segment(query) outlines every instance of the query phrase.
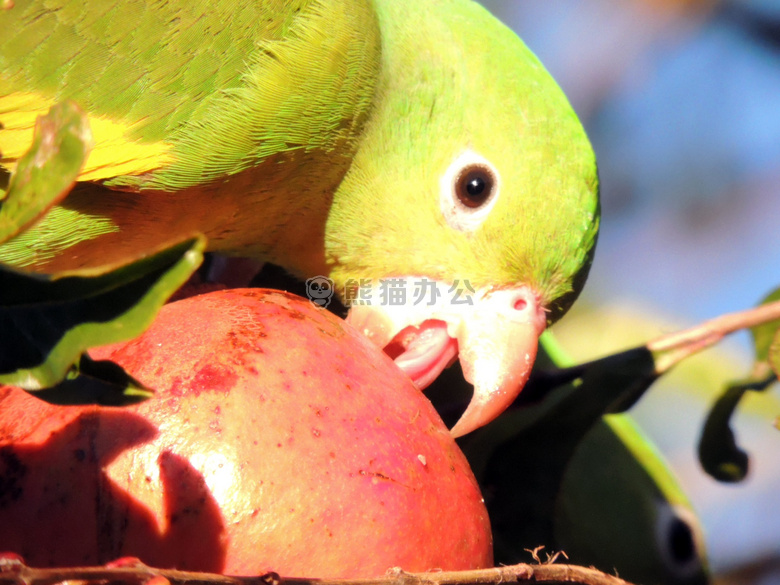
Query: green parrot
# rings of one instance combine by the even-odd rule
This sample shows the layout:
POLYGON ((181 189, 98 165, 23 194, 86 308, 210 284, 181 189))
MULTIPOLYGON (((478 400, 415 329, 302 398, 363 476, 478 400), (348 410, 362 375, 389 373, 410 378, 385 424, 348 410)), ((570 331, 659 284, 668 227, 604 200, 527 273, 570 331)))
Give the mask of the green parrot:
POLYGON ((596 159, 583 129, 561 90, 521 40, 480 6, 468 0, 160 0, 44 0, 16 0, 0 11, 0 189, 31 142, 35 119, 54 104, 71 99, 88 114, 95 145, 72 192, 37 225, 0 247, 0 262, 33 271, 49 273, 127 260, 194 232, 206 234, 209 251, 272 262, 301 277, 327 277, 352 308, 348 319, 390 354, 422 389, 457 358, 474 389, 473 399, 452 432, 459 436, 495 418, 520 392, 530 372, 541 332, 568 309, 585 282, 600 225, 596 159))
POLYGON ((620 576, 636 583, 646 584, 663 583, 669 585, 705 585, 708 581, 708 565, 702 528, 689 500, 662 456, 648 438, 628 415, 608 415, 583 438, 574 453, 563 476, 555 508, 553 527, 556 545, 567 553, 571 562, 596 566, 606 571, 617 570, 620 576))

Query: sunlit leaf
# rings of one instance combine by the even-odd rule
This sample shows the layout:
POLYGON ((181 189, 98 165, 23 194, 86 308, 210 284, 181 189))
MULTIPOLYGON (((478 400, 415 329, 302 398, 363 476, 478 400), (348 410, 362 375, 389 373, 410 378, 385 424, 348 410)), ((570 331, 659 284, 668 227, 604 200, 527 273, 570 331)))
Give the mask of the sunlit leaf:
POLYGON ((780 329, 778 329, 769 348, 767 357, 768 361, 776 376, 780 380, 780 329))
POLYGON ((0 242, 4 242, 23 230, 66 196, 74 184, 91 148, 92 138, 86 115, 73 102, 63 102, 52 107, 46 115, 37 119, 34 132, 33 142, 29 150, 20 158, 7 190, 0 199, 0 242))
MULTIPOLYGON (((780 330, 780 320, 774 320, 749 329, 753 338, 756 357, 756 361, 767 361, 769 358, 770 347, 777 338, 778 331, 780 330)), ((780 300, 780 288, 778 288, 764 298, 760 303, 761 305, 780 300)))

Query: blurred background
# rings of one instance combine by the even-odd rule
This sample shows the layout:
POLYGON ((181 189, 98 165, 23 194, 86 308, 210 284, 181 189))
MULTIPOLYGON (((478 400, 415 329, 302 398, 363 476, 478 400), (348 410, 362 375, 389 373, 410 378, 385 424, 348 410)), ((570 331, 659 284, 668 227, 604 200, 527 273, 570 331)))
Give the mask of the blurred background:
MULTIPOLYGON (((602 230, 590 279, 580 303, 554 330, 578 360, 600 357, 724 313, 751 307, 780 283, 780 0, 481 0, 484 5, 518 33, 560 83, 587 128, 599 159, 603 209, 602 230)), ((631 412, 669 458, 703 521, 712 566, 722 582, 780 584, 780 432, 772 425, 780 413, 780 384, 775 384, 763 394, 751 394, 741 407, 734 426, 739 443, 751 454, 749 478, 738 484, 720 484, 702 472, 696 459, 696 444, 705 412, 726 382, 748 375, 752 359, 749 334, 740 333, 718 347, 689 360, 655 386, 631 412)))

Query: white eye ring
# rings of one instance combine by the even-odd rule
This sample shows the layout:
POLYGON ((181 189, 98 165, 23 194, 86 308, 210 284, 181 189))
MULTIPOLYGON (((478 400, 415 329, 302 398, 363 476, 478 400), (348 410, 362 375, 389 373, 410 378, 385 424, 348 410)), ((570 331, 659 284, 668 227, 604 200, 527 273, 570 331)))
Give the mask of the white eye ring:
POLYGON ((660 555, 668 569, 681 579, 687 579, 702 569, 701 560, 701 552, 703 548, 703 539, 700 526, 696 517, 691 511, 679 505, 672 505, 665 501, 659 501, 655 503, 657 508, 656 531, 656 545, 659 549, 660 555))
POLYGON ((440 207, 445 219, 451 228, 467 232, 473 231, 483 223, 498 199, 500 191, 500 177, 498 172, 489 161, 477 153, 469 149, 460 154, 450 165, 440 180, 440 207))

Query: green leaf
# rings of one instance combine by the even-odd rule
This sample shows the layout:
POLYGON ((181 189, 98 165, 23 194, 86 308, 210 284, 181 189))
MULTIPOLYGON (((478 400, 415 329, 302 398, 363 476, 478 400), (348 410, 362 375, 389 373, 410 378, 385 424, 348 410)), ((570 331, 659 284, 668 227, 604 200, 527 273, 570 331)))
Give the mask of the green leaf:
MULTIPOLYGON (((756 326, 750 329, 753 339, 756 357, 756 361, 763 362, 767 361, 769 357, 770 346, 774 343, 777 343, 777 336, 780 329, 780 320, 776 320, 756 326)), ((778 288, 764 298, 759 304, 762 305, 775 301, 780 300, 780 288, 778 288)))
POLYGON ((11 176, 7 191, 0 194, 0 242, 4 242, 22 231, 65 197, 72 188, 91 149, 92 139, 86 115, 73 102, 63 102, 52 107, 46 115, 38 118, 36 122, 32 146, 18 162, 15 173, 11 176))
POLYGON ((0 266, 0 342, 0 384, 14 385, 32 391, 53 387, 65 379, 88 348, 130 339, 140 334, 147 328, 162 305, 189 277, 201 263, 205 238, 198 236, 175 244, 134 262, 121 266, 82 270, 52 275, 31 274, 0 266))
POLYGON ((774 372, 776 377, 780 380, 780 327, 775 333, 773 340, 769 348, 767 358, 770 366, 774 372))
MULTIPOLYGON (((95 362, 83 353, 89 348, 131 338, 141 333, 149 324, 160 307, 189 277, 201 262, 205 239, 198 235, 127 264, 49 275, 31 274, 0 265, 0 384, 15 385, 34 392, 43 399, 60 404, 129 404, 149 397, 151 392, 112 362, 95 362)), ((91 148, 92 139, 86 115, 71 101, 52 106, 48 114, 37 119, 31 148, 18 162, 14 175, 0 177, 0 242, 10 239, 26 229, 68 194, 76 181, 91 148)))

